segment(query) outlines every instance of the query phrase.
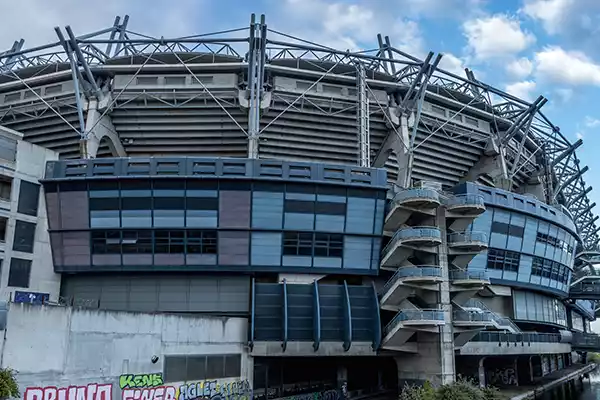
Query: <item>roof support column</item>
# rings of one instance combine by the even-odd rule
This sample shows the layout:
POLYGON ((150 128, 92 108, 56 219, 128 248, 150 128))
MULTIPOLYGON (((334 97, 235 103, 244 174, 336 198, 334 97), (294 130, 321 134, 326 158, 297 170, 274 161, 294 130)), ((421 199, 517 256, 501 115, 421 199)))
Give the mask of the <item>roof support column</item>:
POLYGON ((255 23, 255 15, 252 13, 250 31, 248 61, 248 85, 249 89, 248 108, 248 158, 255 159, 259 158, 259 146, 260 124, 261 109, 264 87, 264 74, 266 54, 265 55, 266 41, 266 30, 265 16, 261 14, 261 20, 259 24, 255 23))
POLYGON ((357 109, 359 152, 359 165, 362 167, 370 167, 370 128, 369 105, 369 99, 367 91, 366 72, 364 65, 360 61, 357 65, 357 109))
POLYGON ((127 155, 116 130, 109 116, 101 113, 101 106, 106 107, 110 100, 110 97, 106 97, 101 103, 95 99, 89 100, 87 106, 87 117, 85 127, 85 133, 82 141, 81 152, 82 158, 96 158, 101 141, 105 136, 108 140, 108 145, 113 156, 118 157, 126 157, 127 155))

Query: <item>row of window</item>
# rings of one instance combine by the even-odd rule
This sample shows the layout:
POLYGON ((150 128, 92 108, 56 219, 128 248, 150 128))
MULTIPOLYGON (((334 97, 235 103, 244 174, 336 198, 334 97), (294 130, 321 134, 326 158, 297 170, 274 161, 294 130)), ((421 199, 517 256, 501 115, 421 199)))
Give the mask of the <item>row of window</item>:
MULTIPOLYGON (((531 274, 554 280, 567 285, 570 275, 570 269, 564 265, 557 262, 540 257, 534 255, 531 274)), ((521 253, 508 250, 488 248, 487 269, 499 270, 518 273, 519 268, 521 253)))
POLYGON ((211 230, 157 230, 153 231, 149 230, 113 231, 92 231, 92 253, 97 254, 143 253, 150 254, 154 253, 189 254, 217 254, 217 231, 211 230))
MULTIPOLYGON (((149 254, 156 253, 179 254, 217 254, 218 235, 216 230, 125 230, 121 231, 105 230, 92 231, 92 253, 97 254, 144 253, 149 254)), ((283 255, 298 256, 329 257, 336 257, 341 258, 343 254, 344 240, 342 234, 336 234, 305 232, 285 232, 282 239, 283 255)))
POLYGON ((569 254, 573 254, 573 247, 564 241, 545 233, 538 232, 536 238, 537 242, 545 243, 568 252, 569 254))
POLYGON ((525 227, 502 222, 494 221, 492 222, 491 231, 493 232, 521 238, 524 236, 524 228, 525 227))
MULTIPOLYGON (((219 207, 219 200, 215 197, 123 197, 119 198, 89 198, 89 207, 92 212, 97 211, 140 210, 210 210, 218 211, 219 207)), ((284 206, 284 212, 317 214, 340 215, 346 215, 346 202, 334 202, 314 201, 292 200, 286 199, 284 206)))
POLYGON ((564 284, 568 283, 569 278, 570 274, 570 269, 563 265, 559 263, 540 257, 534 256, 532 263, 532 275, 535 275, 554 280, 560 282, 564 284))

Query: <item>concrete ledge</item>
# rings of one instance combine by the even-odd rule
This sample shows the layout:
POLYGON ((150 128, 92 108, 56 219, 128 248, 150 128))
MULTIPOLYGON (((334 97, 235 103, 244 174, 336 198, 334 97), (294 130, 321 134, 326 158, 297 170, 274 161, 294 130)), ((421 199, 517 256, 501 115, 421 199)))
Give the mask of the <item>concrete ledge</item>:
POLYGON ((284 357, 296 356, 372 356, 377 354, 372 348, 372 342, 353 342, 349 350, 344 351, 342 342, 322 342, 317 351, 314 351, 313 342, 288 342, 284 353, 280 341, 275 342, 255 342, 252 351, 249 353, 253 356, 286 356, 284 357))
POLYGON ((501 346, 499 346, 498 342, 469 342, 460 348, 460 355, 496 355, 494 356, 511 355, 538 354, 546 354, 571 353, 571 345, 567 343, 537 343, 533 342, 529 343, 525 342, 523 346, 521 343, 511 343, 501 342, 501 346))

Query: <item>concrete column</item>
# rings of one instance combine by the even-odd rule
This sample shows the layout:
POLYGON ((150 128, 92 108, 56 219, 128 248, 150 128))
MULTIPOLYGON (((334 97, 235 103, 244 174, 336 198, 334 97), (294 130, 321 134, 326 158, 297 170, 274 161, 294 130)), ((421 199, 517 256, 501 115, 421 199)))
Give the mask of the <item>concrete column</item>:
POLYGON ((485 364, 484 366, 485 359, 488 357, 482 357, 479 361, 478 373, 479 381, 479 386, 483 389, 486 385, 485 364))
POLYGON ((442 384, 448 384, 454 382, 455 378, 455 362, 454 339, 452 315, 452 308, 450 294, 450 287, 447 250, 446 207, 439 207, 437 211, 436 221, 442 237, 442 243, 438 248, 438 264, 441 268, 442 274, 442 281, 440 284, 440 308, 443 310, 445 323, 440 329, 439 345, 440 347, 440 360, 442 384))

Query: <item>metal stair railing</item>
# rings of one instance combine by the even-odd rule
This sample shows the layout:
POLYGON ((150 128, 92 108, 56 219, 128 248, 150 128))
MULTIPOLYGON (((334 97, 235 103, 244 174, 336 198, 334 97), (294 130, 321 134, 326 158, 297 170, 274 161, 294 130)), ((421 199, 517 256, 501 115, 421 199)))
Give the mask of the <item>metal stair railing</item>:
POLYGON ((470 299, 465 305, 467 307, 478 308, 482 310, 487 311, 492 315, 492 320, 500 327, 509 327, 505 330, 510 330, 514 333, 522 333, 521 329, 513 322, 510 318, 499 315, 493 311, 488 308, 485 304, 479 300, 474 299, 470 299))

